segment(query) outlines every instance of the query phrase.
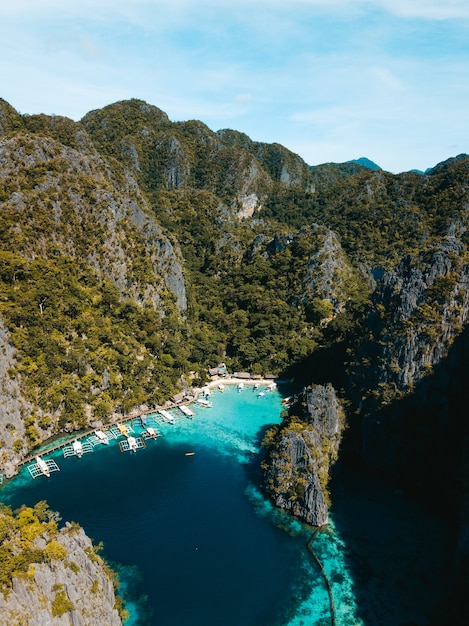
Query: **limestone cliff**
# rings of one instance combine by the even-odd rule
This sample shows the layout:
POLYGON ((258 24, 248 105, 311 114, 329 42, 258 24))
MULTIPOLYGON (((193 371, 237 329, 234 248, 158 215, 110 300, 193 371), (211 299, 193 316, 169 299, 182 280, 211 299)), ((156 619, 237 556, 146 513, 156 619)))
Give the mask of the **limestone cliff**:
POLYGON ((151 302, 156 308, 162 305, 161 292, 171 289, 181 312, 187 308, 181 255, 155 221, 135 182, 123 180, 95 151, 83 153, 53 139, 20 133, 14 137, 0 141, 0 197, 4 219, 8 223, 4 248, 21 253, 30 258, 38 255, 51 258, 59 252, 70 256, 78 262, 86 262, 102 274, 110 277, 121 291, 142 302, 151 302), (138 250, 139 259, 129 252, 138 250), (146 271, 142 271, 140 264, 146 265, 146 271))
POLYGON ((24 396, 18 379, 13 379, 9 374, 9 370, 16 366, 14 351, 9 340, 9 336, 0 316, 0 447, 1 471, 7 478, 13 476, 16 472, 16 465, 20 460, 25 449, 26 435, 25 418, 34 409, 24 396))
POLYGON ((116 580, 113 573, 97 553, 91 541, 80 527, 67 523, 63 528, 58 529, 55 515, 50 513, 44 503, 40 503, 33 508, 23 507, 15 516, 7 507, 0 508, 0 533, 2 539, 0 573, 0 626, 95 626, 100 623, 109 626, 119 626, 122 622, 122 603, 115 593, 116 580))
POLYGON ((449 366, 448 358, 457 338, 461 335, 469 317, 469 268, 467 248, 463 240, 464 227, 460 224, 451 226, 446 237, 428 250, 415 257, 408 256, 393 270, 385 274, 373 297, 373 305, 365 324, 365 330, 360 351, 351 380, 355 402, 362 416, 363 442, 363 453, 368 462, 396 476, 417 465, 430 441, 439 432, 441 442, 448 439, 451 421, 448 416, 448 404, 451 398, 444 399, 444 389, 435 397, 437 388, 433 382, 437 377, 439 386, 450 388, 450 384, 440 372, 449 366), (412 398, 419 398, 420 408, 410 417, 407 406, 413 403, 412 398), (429 426, 438 410, 440 414, 435 420, 435 432, 429 426), (427 415, 417 427, 423 407, 427 415), (434 397, 433 406, 428 405, 428 397, 434 397), (412 432, 420 441, 413 439, 412 432))
POLYGON ((266 491, 277 506, 290 512, 300 519, 314 526, 321 526, 327 523, 329 500, 327 489, 331 467, 337 458, 344 424, 344 416, 333 387, 314 386, 304 391, 290 409, 288 415, 280 427, 276 427, 268 432, 264 442, 268 447, 267 456, 263 465, 266 491))

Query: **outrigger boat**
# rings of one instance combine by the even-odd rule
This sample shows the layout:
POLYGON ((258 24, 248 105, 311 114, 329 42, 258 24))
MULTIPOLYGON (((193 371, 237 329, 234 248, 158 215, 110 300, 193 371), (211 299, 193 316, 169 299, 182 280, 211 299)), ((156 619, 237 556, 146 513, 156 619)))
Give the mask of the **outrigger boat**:
POLYGON ((42 475, 50 478, 50 473, 54 471, 59 471, 60 469, 57 464, 53 459, 43 460, 39 455, 34 458, 36 462, 28 466, 28 470, 32 478, 35 478, 42 475))
POLYGON ((189 418, 193 418, 194 414, 194 412, 186 406, 184 405, 179 405, 179 409, 183 415, 189 418))
POLYGON ((128 427, 124 424, 117 423, 117 427, 121 434, 125 436, 125 437, 129 437, 129 431, 128 427))
POLYGON ((137 442, 135 437, 128 437, 127 439, 129 446, 129 448, 132 452, 136 452, 137 448, 137 442))
POLYGON ((80 459, 83 455, 83 446, 81 442, 77 440, 75 441, 74 441, 72 446, 76 456, 80 459))
POLYGON ((161 433, 156 429, 152 427, 147 426, 145 431, 143 434, 144 437, 152 439, 156 439, 157 437, 161 436, 161 433))
POLYGON ((196 400, 196 403, 204 407, 213 407, 212 402, 204 398, 200 398, 196 400))
POLYGON ((127 439, 119 441, 119 447, 122 453, 128 451, 135 452, 139 449, 142 449, 146 447, 145 441, 141 437, 137 437, 129 436, 127 439))
POLYGON ((93 444, 89 440, 84 442, 78 441, 80 440, 75 440, 72 445, 68 445, 63 448, 63 454, 64 458, 75 456, 78 458, 82 458, 83 455, 87 453, 93 452, 93 444))
POLYGON ((107 445, 109 444, 109 439, 106 433, 100 430, 96 430, 95 433, 95 435, 99 443, 101 443, 107 445))
POLYGON ((163 409, 158 410, 159 415, 160 414, 164 421, 168 422, 169 423, 174 424, 174 416, 172 415, 167 411, 163 409))
POLYGON ((40 456, 36 456, 35 459, 36 459, 37 465, 40 470, 46 477, 50 477, 50 470, 45 460, 43 460, 40 456))

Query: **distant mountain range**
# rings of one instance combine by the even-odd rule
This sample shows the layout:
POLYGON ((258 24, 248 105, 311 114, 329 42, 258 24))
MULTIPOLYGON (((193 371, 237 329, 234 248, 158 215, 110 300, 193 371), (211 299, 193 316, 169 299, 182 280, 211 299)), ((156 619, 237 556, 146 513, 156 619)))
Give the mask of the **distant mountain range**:
POLYGON ((382 168, 374 162, 369 159, 365 157, 360 157, 359 159, 355 159, 348 162, 353 163, 355 163, 363 166, 369 169, 374 170, 381 170, 382 168))
POLYGON ((209 369, 224 361, 228 370, 293 379, 301 388, 313 384, 336 389, 314 389, 293 406, 286 432, 270 437, 276 447, 268 453, 282 470, 271 475, 274 490, 296 515, 320 502, 328 507, 329 460, 339 455, 345 466, 358 459, 373 480, 383 474, 405 497, 423 499, 433 514, 441 516, 444 535, 452 522, 454 552, 444 557, 466 586, 460 591, 450 578, 441 581, 442 593, 450 594, 444 617, 425 624, 458 623, 448 611, 466 600, 469 577, 469 424, 467 420, 467 354, 469 350, 469 156, 459 154, 424 173, 391 174, 367 158, 310 166, 282 145, 257 142, 232 128, 214 132, 198 120, 172 123, 165 112, 139 99, 121 101, 88 113, 78 122, 60 116, 22 115, 0 97, 0 473, 11 478, 22 461, 50 437, 108 424, 144 406, 152 408, 205 383, 209 369), (339 453, 337 424, 344 422, 335 401, 342 405, 348 427, 339 453))

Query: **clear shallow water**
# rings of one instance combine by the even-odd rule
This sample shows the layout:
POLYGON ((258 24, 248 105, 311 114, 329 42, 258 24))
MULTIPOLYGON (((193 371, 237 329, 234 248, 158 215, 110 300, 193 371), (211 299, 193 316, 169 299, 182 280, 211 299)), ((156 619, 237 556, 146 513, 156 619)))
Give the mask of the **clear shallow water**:
MULTIPOLYGON (((0 499, 14 507, 44 499, 67 520, 78 521, 95 542, 104 541, 104 556, 119 565, 124 590, 132 599, 129 604, 132 616, 127 625, 190 626, 288 626, 330 624, 329 597, 320 572, 305 547, 311 531, 273 509, 256 487, 256 464, 252 463, 265 427, 280 421, 281 396, 278 392, 267 393, 260 399, 248 386, 241 394, 232 386, 227 386, 224 393, 212 393, 213 408, 195 408, 196 417, 192 421, 172 411, 177 418, 175 425, 163 424, 160 428, 163 436, 135 454, 121 453, 115 441, 109 447, 101 446, 81 459, 63 459, 61 451, 53 455, 61 469, 48 479, 42 477, 32 480, 26 470, 0 491, 0 499)), ((341 556, 342 546, 331 525, 331 533, 317 536, 314 547, 333 583, 338 625, 357 624, 351 583, 341 556)))

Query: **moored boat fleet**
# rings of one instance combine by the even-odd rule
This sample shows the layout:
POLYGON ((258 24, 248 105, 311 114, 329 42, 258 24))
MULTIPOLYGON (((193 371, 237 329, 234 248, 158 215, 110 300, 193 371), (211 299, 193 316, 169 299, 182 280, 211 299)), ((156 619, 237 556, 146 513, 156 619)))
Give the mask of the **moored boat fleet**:
MULTIPOLYGON (((155 440, 163 435, 158 427, 164 424, 175 424, 175 417, 170 411, 161 409, 132 419, 127 422, 114 424, 107 428, 97 429, 81 439, 77 438, 72 443, 68 442, 62 448, 63 458, 75 457, 79 459, 93 451, 95 447, 102 445, 107 446, 115 439, 121 452, 135 452, 146 447, 146 440, 155 440)), ((40 476, 50 477, 51 473, 60 469, 55 460, 43 458, 39 453, 27 468, 32 478, 40 476)), ((188 418, 193 418, 195 414, 190 408, 184 405, 179 405, 178 408, 181 414, 188 418)))
MULTIPOLYGON (((155 440, 162 435, 158 427, 164 424, 175 424, 176 419, 174 414, 168 410, 160 409, 131 419, 124 423, 116 423, 107 428, 99 428, 81 438, 76 438, 72 443, 68 442, 61 446, 56 446, 47 452, 61 448, 64 458, 73 457, 80 459, 85 455, 94 451, 95 447, 102 445, 107 446, 115 439, 121 452, 135 452, 146 447, 146 440, 155 440)), ((27 468, 32 478, 40 476, 50 477, 51 473, 61 470, 54 459, 46 459, 37 454, 33 462, 27 468)), ((205 387, 200 395, 194 402, 200 408, 212 408, 212 402, 208 399, 211 393, 209 387, 205 387)), ((188 405, 180 404, 176 408, 185 417, 191 419, 196 415, 188 405)), ((276 388, 276 383, 270 383, 264 391, 258 393, 258 397, 262 397, 266 391, 270 391, 276 388)), ((241 392, 246 388, 244 382, 238 382, 236 391, 241 392)), ((224 386, 221 382, 218 386, 218 391, 223 392, 224 386)), ((259 390, 260 384, 254 384, 253 391, 259 390)), ((185 455, 190 456, 195 453, 191 452, 185 455)))

